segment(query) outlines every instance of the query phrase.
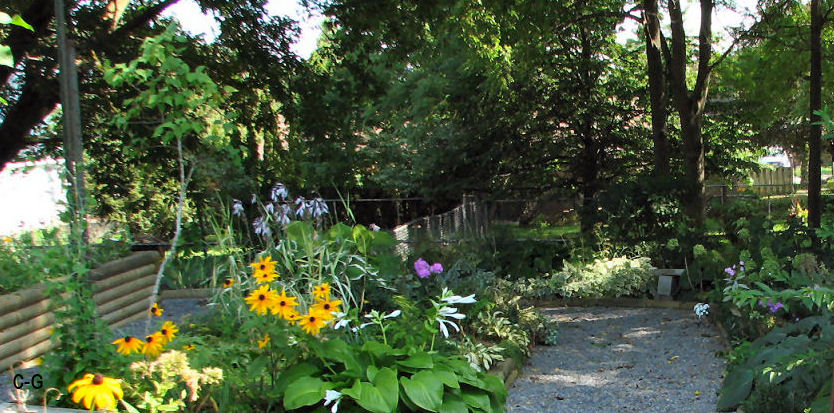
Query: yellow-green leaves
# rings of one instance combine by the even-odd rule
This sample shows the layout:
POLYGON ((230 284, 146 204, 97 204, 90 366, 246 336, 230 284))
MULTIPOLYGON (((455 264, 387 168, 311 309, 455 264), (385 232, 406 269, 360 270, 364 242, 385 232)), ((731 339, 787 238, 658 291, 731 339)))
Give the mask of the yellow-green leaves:
MULTIPOLYGON (((0 24, 14 25, 25 28, 31 31, 35 31, 33 27, 27 23, 18 15, 11 16, 4 12, 0 12, 0 24)), ((12 67, 14 66, 14 57, 11 48, 6 45, 0 45, 0 65, 12 67)), ((5 103, 7 102, 0 97, 0 102, 5 103)))

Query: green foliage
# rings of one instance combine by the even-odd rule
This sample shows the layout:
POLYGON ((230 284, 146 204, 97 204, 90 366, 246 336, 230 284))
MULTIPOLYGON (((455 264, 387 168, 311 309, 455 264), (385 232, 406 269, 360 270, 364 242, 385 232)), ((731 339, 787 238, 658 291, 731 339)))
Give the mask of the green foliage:
POLYGON ((312 342, 313 351, 322 356, 296 365, 282 372, 277 381, 288 383, 269 395, 283 400, 283 407, 289 411, 322 403, 327 389, 340 392, 340 409, 360 408, 365 411, 380 412, 397 411, 397 405, 416 411, 439 411, 442 405, 446 407, 458 406, 464 409, 477 409, 487 412, 503 412, 506 392, 500 379, 477 371, 465 361, 433 353, 404 351, 378 342, 352 345, 336 338, 325 342, 312 342))
POLYGON ((64 279, 47 283, 47 293, 54 308, 55 326, 50 338, 55 348, 44 356, 42 364, 45 388, 55 387, 62 390, 73 381, 90 372, 106 374, 119 371, 122 366, 113 362, 113 351, 102 343, 109 343, 110 335, 109 328, 99 316, 92 295, 92 285, 86 280, 88 270, 79 264, 79 260, 72 263, 73 273, 64 279))
POLYGON ((653 277, 653 267, 648 258, 641 258, 631 259, 623 257, 618 257, 610 260, 598 259, 586 264, 566 261, 562 270, 552 275, 549 281, 553 289, 558 295, 569 298, 574 297, 613 297, 643 295, 647 292, 653 277))
MULTIPOLYGON (((165 33, 144 39, 140 56, 128 63, 109 64, 106 60, 100 67, 105 81, 120 92, 122 100, 111 113, 96 120, 102 128, 120 131, 123 142, 114 152, 94 153, 91 173, 96 184, 92 192, 99 194, 97 208, 100 212, 129 225, 137 233, 168 236, 168 233, 155 233, 161 228, 172 228, 175 214, 170 206, 176 202, 180 181, 174 172, 178 144, 182 147, 188 168, 187 181, 194 177, 201 188, 220 188, 242 178, 241 150, 231 142, 237 127, 233 122, 237 114, 226 107, 225 100, 236 90, 229 86, 220 86, 210 77, 203 66, 192 67, 184 58, 186 38, 176 33, 175 26, 169 26, 165 33), (115 164, 130 164, 135 173, 127 177, 104 159, 115 156, 121 159, 115 164), (164 158, 167 162, 150 162, 149 157, 164 158), (219 163, 225 167, 210 166, 219 163)), ((196 196, 184 205, 185 223, 198 221, 198 210, 205 201, 206 196, 196 196)))
POLYGON ((809 406, 815 395, 826 385, 830 387, 830 382, 825 382, 830 375, 830 365, 834 357, 831 349, 834 344, 834 327, 829 316, 807 317, 799 322, 775 329, 766 335, 754 341, 746 350, 743 361, 731 367, 725 379, 718 405, 719 410, 727 410, 744 402, 745 410, 773 412, 801 412, 809 406))
MULTIPOLYGON (((72 264, 71 251, 67 243, 66 236, 58 227, 54 227, 20 234, 14 237, 4 237, 0 242, 0 294, 11 292, 20 289, 33 286, 43 281, 69 275, 72 271, 72 264)), ((112 241, 109 236, 105 236, 101 244, 89 249, 90 254, 89 259, 91 265, 101 264, 109 260, 127 255, 130 251, 127 243, 123 240, 112 241)))

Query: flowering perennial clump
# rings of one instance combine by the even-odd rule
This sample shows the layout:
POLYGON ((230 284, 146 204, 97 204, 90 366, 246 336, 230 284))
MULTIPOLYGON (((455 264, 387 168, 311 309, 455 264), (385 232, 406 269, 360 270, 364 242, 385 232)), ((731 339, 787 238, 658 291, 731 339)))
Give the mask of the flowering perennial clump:
POLYGON ((443 266, 439 263, 435 263, 430 265, 423 258, 419 258, 414 264, 415 271, 417 272, 418 277, 423 278, 428 278, 432 274, 438 274, 443 272, 443 266))
POLYGON ((774 303, 772 298, 769 298, 766 303, 762 300, 759 300, 758 304, 762 307, 768 307, 770 313, 774 313, 775 314, 780 309, 784 307, 784 305, 782 302, 778 302, 774 303))

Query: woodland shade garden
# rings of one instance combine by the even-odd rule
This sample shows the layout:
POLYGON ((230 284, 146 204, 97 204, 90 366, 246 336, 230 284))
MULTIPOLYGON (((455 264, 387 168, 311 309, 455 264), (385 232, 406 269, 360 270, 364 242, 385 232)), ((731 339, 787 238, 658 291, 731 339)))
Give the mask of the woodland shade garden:
MULTIPOLYGON (((178 0, 114 0, 65 3, 68 29, 76 54, 84 159, 68 193, 68 236, 52 230, 3 238, 0 253, 4 292, 68 274, 69 279, 50 288, 64 306, 52 339, 61 344, 42 361, 47 385, 67 394, 57 404, 148 411, 278 411, 328 409, 379 411, 504 411, 503 381, 486 373, 497 361, 525 358, 532 346, 554 344, 558 338, 556 325, 527 304, 542 298, 653 296, 653 268, 686 268, 678 298, 710 303, 710 317, 725 325, 732 348, 717 410, 792 412, 829 411, 834 344, 833 215, 820 167, 834 152, 831 137, 832 1, 759 0, 750 14, 754 22, 719 35, 711 17, 733 5, 704 0, 687 5, 677 1, 431 1, 303 0, 303 6, 325 17, 318 46, 308 60, 289 48, 300 32, 297 21, 268 15, 263 0, 197 0, 200 7, 216 17, 220 33, 211 43, 189 34, 161 13, 178 0), (114 250, 123 253, 125 242, 155 240, 172 244, 163 264, 164 286, 213 287, 216 316, 181 325, 155 323, 145 337, 116 337, 98 320, 84 274, 101 259, 101 250, 84 242, 85 215, 116 225, 121 237, 114 250), (455 244, 418 243, 405 258, 395 253, 395 240, 358 210, 338 217, 323 199, 420 197, 429 203, 419 214, 450 209, 464 193, 487 199, 576 199, 575 212, 559 221, 542 215, 530 233, 578 224, 578 232, 557 243, 513 239, 500 230, 484 238, 455 244), (759 156, 779 145, 801 169, 799 190, 783 197, 707 197, 707 182, 743 187, 759 156), (627 20, 639 25, 635 39, 617 42, 617 26, 627 20), (688 6, 701 13, 697 36, 685 31, 688 6)), ((0 18, 0 163, 62 156, 63 149, 54 0, 3 2, 0 18)))

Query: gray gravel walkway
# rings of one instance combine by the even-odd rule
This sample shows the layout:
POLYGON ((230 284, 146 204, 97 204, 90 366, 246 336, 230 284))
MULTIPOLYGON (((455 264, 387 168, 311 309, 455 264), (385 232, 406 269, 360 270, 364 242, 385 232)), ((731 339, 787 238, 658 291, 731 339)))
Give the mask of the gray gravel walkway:
POLYGON ((509 390, 507 406, 509 413, 557 412, 561 413, 612 412, 690 412, 695 413, 714 412, 724 369, 724 360, 717 357, 715 353, 723 349, 716 329, 706 321, 700 324, 693 313, 680 310, 637 308, 572 307, 541 309, 545 313, 559 321, 559 340, 556 346, 535 348, 524 368, 524 373, 509 390))

